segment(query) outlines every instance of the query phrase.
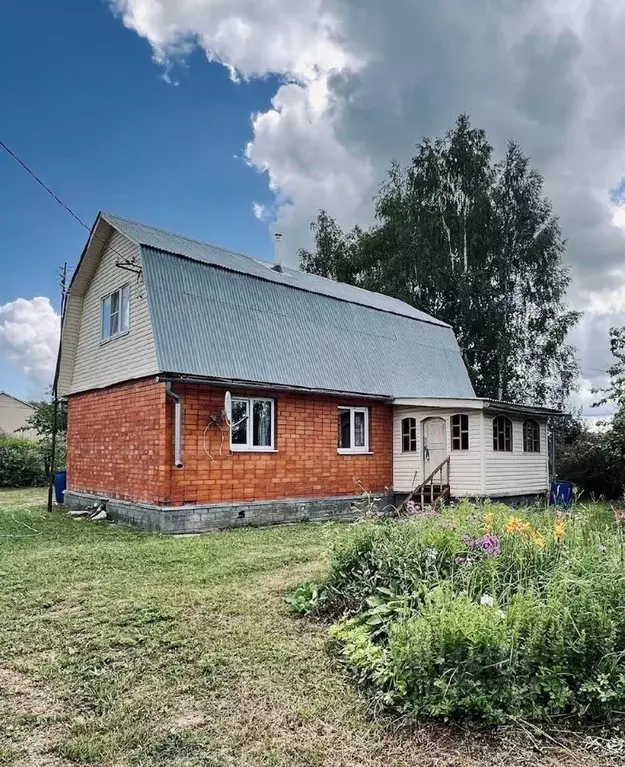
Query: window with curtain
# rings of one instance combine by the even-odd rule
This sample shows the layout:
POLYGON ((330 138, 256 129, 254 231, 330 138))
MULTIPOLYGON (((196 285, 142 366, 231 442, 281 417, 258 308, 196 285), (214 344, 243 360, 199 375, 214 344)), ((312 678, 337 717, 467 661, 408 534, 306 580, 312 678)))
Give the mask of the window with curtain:
POLYGON ((493 421, 493 451, 512 452, 513 450, 512 422, 507 416, 499 415, 493 421))
POLYGON ((469 419, 467 414, 456 414, 451 417, 451 444, 452 450, 469 450, 469 419))
POLYGON ((369 441, 368 408, 341 406, 338 409, 338 453, 365 453, 369 451, 369 441))
POLYGON ((230 445, 232 450, 249 450, 258 451, 274 449, 274 399, 252 398, 232 397, 230 433, 230 445))
POLYGON ((523 446, 524 452, 535 453, 540 452, 540 428, 538 422, 532 419, 527 419, 523 425, 523 446))
POLYGON ((402 440, 402 452, 417 452, 417 422, 415 418, 411 417, 402 418, 401 424, 402 440))

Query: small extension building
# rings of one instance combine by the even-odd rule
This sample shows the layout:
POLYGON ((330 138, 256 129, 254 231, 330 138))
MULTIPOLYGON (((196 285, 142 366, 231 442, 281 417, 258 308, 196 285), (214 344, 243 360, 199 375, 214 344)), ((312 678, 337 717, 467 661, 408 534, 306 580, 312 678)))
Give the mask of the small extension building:
POLYGON ((538 496, 548 489, 547 421, 556 411, 477 399, 451 326, 399 300, 296 270, 265 262, 107 214, 98 215, 70 287, 63 320, 57 391, 68 400, 68 487, 65 497, 71 507, 102 500, 110 516, 150 529, 172 532, 202 531, 235 525, 343 517, 365 490, 381 498, 381 503, 396 503, 418 488, 417 498, 432 501, 436 496, 512 498, 538 496))

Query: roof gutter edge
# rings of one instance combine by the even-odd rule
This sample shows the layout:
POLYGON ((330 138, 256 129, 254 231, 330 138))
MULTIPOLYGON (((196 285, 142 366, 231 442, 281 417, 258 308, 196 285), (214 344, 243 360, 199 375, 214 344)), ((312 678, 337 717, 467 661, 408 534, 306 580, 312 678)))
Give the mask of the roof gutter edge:
POLYGON ((393 399, 391 395, 374 394, 307 387, 255 381, 251 381, 203 376, 192 376, 183 374, 167 373, 157 375, 157 382, 170 383, 181 383, 199 385, 207 385, 226 388, 230 387, 251 388, 260 390, 293 392, 307 394, 320 394, 338 397, 354 397, 391 403, 393 399))

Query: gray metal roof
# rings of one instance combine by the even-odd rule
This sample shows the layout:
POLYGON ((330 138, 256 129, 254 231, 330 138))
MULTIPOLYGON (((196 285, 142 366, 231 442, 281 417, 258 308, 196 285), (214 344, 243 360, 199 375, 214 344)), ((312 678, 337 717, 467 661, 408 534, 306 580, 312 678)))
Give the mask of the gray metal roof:
MULTIPOLYGON (((164 372, 211 378, 274 384, 283 386, 390 397, 412 396, 471 397, 475 396, 452 329, 444 324, 387 309, 371 308, 374 301, 404 304, 365 291, 369 304, 337 298, 334 291, 292 289, 287 279, 259 278, 242 255, 246 269, 222 268, 220 249, 213 260, 208 257, 212 247, 196 244, 203 257, 195 259, 171 255, 179 238, 161 233, 160 248, 141 245, 144 273, 160 369, 164 372)), ((120 225, 120 229, 139 242, 148 237, 143 232, 120 225)), ((332 283, 338 292, 348 287, 332 283)))
POLYGON ((281 273, 274 270, 271 263, 264 261, 142 224, 104 213, 103 217, 117 229, 138 244, 175 254, 194 260, 203 262, 272 282, 371 307, 384 311, 424 320, 445 327, 445 323, 397 299, 284 266, 281 273))

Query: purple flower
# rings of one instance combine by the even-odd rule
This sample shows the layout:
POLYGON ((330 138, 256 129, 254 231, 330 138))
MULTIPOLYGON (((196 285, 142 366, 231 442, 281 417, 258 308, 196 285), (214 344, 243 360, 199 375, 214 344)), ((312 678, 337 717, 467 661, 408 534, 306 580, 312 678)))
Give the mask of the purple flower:
POLYGON ((500 553, 500 543, 498 538, 489 534, 487 534, 480 538, 474 539, 466 535, 462 537, 463 543, 470 549, 474 551, 480 551, 489 556, 498 556, 500 553))

